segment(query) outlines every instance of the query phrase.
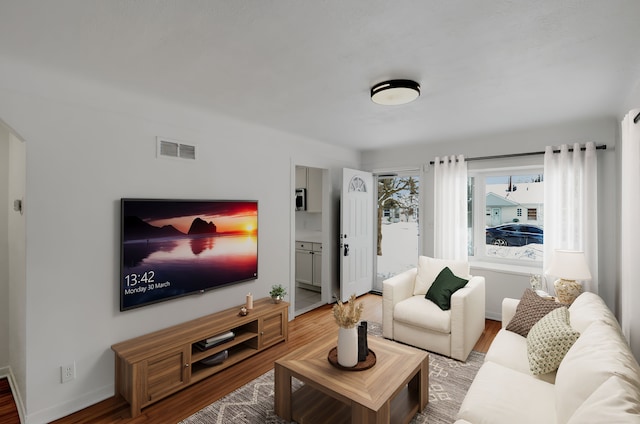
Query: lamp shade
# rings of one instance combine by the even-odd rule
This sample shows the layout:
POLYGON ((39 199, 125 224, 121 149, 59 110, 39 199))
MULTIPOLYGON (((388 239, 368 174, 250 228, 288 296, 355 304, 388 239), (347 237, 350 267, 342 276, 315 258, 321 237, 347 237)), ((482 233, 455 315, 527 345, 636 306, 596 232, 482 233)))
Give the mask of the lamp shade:
POLYGON ((585 255, 583 251, 555 250, 552 256, 550 265, 547 271, 548 274, 567 280, 587 280, 592 278, 589 268, 587 264, 585 255))

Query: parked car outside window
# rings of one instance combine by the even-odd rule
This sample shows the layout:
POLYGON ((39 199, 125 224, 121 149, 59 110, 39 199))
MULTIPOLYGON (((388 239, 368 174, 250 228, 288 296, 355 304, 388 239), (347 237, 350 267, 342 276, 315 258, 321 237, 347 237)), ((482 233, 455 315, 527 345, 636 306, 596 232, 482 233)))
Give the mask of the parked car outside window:
POLYGON ((486 244, 500 246, 525 246, 529 244, 543 244, 543 228, 540 226, 532 224, 527 224, 511 223, 509 224, 504 224, 493 227, 486 228, 486 244))

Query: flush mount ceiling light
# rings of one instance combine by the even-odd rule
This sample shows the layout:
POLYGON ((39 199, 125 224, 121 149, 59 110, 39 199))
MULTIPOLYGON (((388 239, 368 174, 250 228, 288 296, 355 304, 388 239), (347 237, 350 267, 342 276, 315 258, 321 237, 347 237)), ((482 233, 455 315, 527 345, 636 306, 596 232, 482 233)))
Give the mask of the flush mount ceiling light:
POLYGON ((399 105, 408 103, 416 99, 420 94, 420 86, 416 81, 401 79, 397 79, 378 83, 371 88, 371 98, 373 102, 383 105, 399 105))

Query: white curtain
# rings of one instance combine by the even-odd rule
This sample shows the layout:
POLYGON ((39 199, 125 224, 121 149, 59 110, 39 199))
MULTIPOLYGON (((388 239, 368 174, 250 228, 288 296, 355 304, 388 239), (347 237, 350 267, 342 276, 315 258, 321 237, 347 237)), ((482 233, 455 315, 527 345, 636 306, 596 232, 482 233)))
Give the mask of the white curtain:
MULTIPOLYGON (((569 151, 569 145, 562 145, 559 153, 553 153, 554 147, 547 146, 544 158, 545 193, 544 198, 544 255, 543 270, 548 269, 554 249, 583 250, 593 279, 581 282, 584 290, 598 293, 598 252, 597 221, 597 169, 596 146, 591 142, 586 144, 585 150, 581 152, 581 146, 577 143, 572 146, 573 152, 569 151)), ((546 276, 551 280, 562 276, 546 276)))
POLYGON ((468 260, 467 205, 467 166, 463 155, 453 156, 442 158, 436 157, 434 161, 434 249, 434 256, 441 259, 460 260, 468 260))
POLYGON ((640 109, 630 110, 622 122, 620 151, 621 159, 621 185, 620 190, 621 204, 620 277, 621 281, 619 297, 621 301, 620 321, 623 332, 629 343, 633 345, 631 338, 631 326, 633 315, 634 302, 638 300, 638 259, 638 245, 640 238, 640 228, 637 223, 637 213, 640 209, 640 121, 634 124, 633 119, 640 113, 640 109))

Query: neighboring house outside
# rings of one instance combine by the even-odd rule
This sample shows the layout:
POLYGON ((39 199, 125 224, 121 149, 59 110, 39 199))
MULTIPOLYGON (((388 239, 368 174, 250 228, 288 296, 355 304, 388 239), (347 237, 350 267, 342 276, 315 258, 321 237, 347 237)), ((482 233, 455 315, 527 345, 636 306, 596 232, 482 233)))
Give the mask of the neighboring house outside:
POLYGON ((504 223, 511 222, 518 217, 517 209, 522 210, 522 206, 518 203, 496 194, 493 191, 486 194, 486 220, 485 225, 488 227, 493 227, 504 223))
POLYGON ((531 183, 520 183, 512 186, 512 191, 509 191, 509 184, 494 184, 486 186, 486 215, 485 226, 491 227, 506 223, 515 222, 534 224, 542 226, 544 219, 544 182, 533 182, 531 183))
POLYGON ((384 216, 383 224, 386 220, 386 223, 396 223, 400 221, 401 216, 401 212, 400 207, 396 205, 396 206, 385 207, 383 210, 383 218, 384 216))
POLYGON ((385 224, 403 222, 417 222, 417 211, 412 214, 408 214, 399 206, 392 206, 383 208, 383 219, 382 223, 385 224))

